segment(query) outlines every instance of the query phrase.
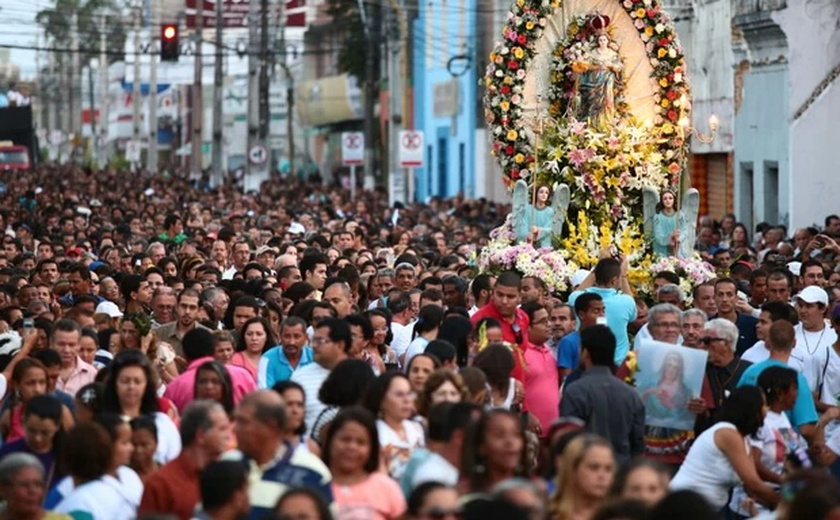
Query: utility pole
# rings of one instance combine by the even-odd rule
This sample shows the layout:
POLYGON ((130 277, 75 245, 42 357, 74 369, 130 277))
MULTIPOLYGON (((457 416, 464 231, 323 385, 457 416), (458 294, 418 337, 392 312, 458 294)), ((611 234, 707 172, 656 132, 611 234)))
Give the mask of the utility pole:
POLYGON ((92 158, 94 163, 98 164, 97 130, 95 95, 94 84, 93 61, 91 58, 88 63, 88 98, 91 123, 90 143, 91 143, 90 149, 92 158))
POLYGON ((196 9, 195 27, 194 79, 193 90, 192 119, 191 158, 191 173, 193 178, 200 179, 202 174, 203 123, 202 73, 202 36, 204 16, 204 0, 196 0, 197 11, 196 9))
POLYGON ((365 14, 366 10, 363 0, 358 0, 367 41, 365 59, 365 109, 363 129, 365 137, 364 166, 364 186, 373 186, 374 182, 373 173, 374 169, 375 149, 374 135, 375 131, 375 123, 374 106, 376 97, 375 66, 375 59, 377 47, 377 43, 374 36, 376 27, 374 20, 378 6, 370 5, 372 13, 365 14))
POLYGON ((48 55, 49 79, 49 94, 44 96, 44 98, 49 100, 49 109, 47 112, 47 121, 46 128, 51 132, 58 129, 58 106, 57 89, 58 83, 56 73, 56 61, 55 54, 50 50, 48 55))
POLYGON ((148 104, 148 125, 149 129, 147 167, 152 173, 157 173, 158 167, 158 134, 157 97, 157 62, 159 58, 159 33, 160 17, 159 19, 160 9, 159 0, 153 0, 150 4, 150 28, 149 32, 150 36, 150 70, 148 104))
POLYGON ((100 76, 99 85, 100 113, 99 123, 100 134, 98 142, 100 152, 99 154, 100 166, 107 165, 109 160, 108 145, 108 85, 109 81, 107 51, 107 39, 106 35, 107 27, 107 16, 103 14, 101 17, 100 34, 100 49, 99 68, 100 76))
MULTIPOLYGON (((141 141, 141 105, 142 99, 140 74, 141 74, 140 64, 141 48, 141 40, 142 6, 139 2, 135 5, 134 14, 134 53, 132 93, 132 116, 133 124, 132 139, 137 147, 141 141)), ((135 163, 131 165, 135 168, 140 165, 135 163)))
POLYGON ((224 182, 223 143, 223 55, 222 51, 223 37, 223 22, 222 0, 215 0, 215 12, 216 20, 215 33, 216 45, 215 52, 213 106, 213 137, 211 186, 222 186, 224 182))
POLYGON ((70 106, 70 114, 71 130, 78 138, 81 133, 81 121, 80 112, 81 102, 76 105, 76 97, 79 96, 79 101, 81 101, 81 86, 79 38, 78 27, 78 15, 75 11, 71 16, 72 62, 70 76, 71 80, 70 95, 72 102, 70 106))
POLYGON ((259 30, 262 25, 260 18, 260 3, 254 0, 249 2, 248 98, 247 118, 248 122, 248 146, 244 187, 245 191, 258 190, 266 175, 265 162, 258 164, 253 161, 251 155, 253 150, 265 149, 265 142, 261 137, 262 133, 260 117, 261 112, 260 87, 260 79, 259 74, 260 70, 261 44, 259 30))
POLYGON ((270 119, 269 98, 268 56, 269 40, 269 4, 268 0, 261 0, 260 60, 259 95, 260 139, 264 142, 268 140, 270 119))
POLYGON ((291 72, 287 59, 288 55, 286 51, 286 41, 285 37, 288 15, 285 10, 285 4, 284 2, 282 14, 283 23, 280 29, 280 48, 282 53, 280 63, 286 76, 286 120, 287 142, 287 152, 289 164, 289 173, 292 178, 296 178, 294 128, 293 120, 294 110, 294 77, 291 72))

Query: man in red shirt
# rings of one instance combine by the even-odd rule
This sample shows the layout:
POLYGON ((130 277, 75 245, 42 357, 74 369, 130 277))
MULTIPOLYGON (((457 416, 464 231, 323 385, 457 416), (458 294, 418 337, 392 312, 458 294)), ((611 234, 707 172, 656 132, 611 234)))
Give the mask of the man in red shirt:
POLYGON ((188 520, 193 517, 195 506, 200 500, 199 477, 205 466, 218 459, 229 446, 231 439, 230 421, 222 406, 212 401, 202 400, 192 402, 186 409, 181 418, 181 432, 183 447, 179 456, 149 476, 144 485, 145 489, 138 512, 139 516, 157 513, 165 513, 174 515, 182 520, 188 520))
POLYGON ((518 307, 521 300, 521 277, 513 271, 506 271, 500 275, 496 283, 489 303, 480 309, 472 316, 471 321, 474 327, 484 318, 493 318, 501 324, 503 340, 513 346, 514 351, 515 367, 510 376, 521 382, 524 381, 523 358, 523 350, 528 341, 529 320, 526 314, 518 307))

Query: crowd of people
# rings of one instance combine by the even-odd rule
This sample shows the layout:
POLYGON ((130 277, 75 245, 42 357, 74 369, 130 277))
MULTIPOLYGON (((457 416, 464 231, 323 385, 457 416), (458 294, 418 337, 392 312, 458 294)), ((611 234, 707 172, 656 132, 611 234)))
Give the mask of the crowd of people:
POLYGON ((259 193, 243 194, 232 187, 213 189, 175 174, 128 174, 46 164, 28 176, 3 176, 0 266, 0 498, 0 520, 114 520, 133 519, 444 520, 501 519, 554 520, 772 518, 787 520, 840 518, 840 407, 840 217, 827 217, 824 228, 789 230, 761 224, 754 235, 729 214, 719 223, 701 218, 696 249, 717 268, 720 277, 685 294, 675 273, 657 273, 650 303, 634 295, 627 278, 627 261, 608 248, 568 295, 549 294, 542 280, 515 272, 477 273, 474 256, 509 212, 509 206, 460 198, 389 208, 385 192, 361 192, 353 201, 342 188, 286 179, 266 183, 259 193), (700 393, 687 392, 680 357, 664 359, 662 376, 653 388, 636 388, 638 347, 647 341, 706 352, 700 393), (690 413, 691 427, 677 428, 651 424, 651 413, 690 413))

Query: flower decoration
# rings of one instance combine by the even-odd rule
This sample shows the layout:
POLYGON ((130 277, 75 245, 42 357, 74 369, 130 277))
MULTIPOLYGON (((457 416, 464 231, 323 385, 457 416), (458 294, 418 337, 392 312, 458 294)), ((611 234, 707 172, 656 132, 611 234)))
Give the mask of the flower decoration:
POLYGON ((479 254, 477 263, 480 272, 485 272, 497 274, 507 270, 516 270, 524 276, 534 276, 544 281, 550 292, 555 293, 566 293, 569 288, 569 282, 573 273, 579 268, 573 263, 568 263, 562 252, 547 248, 535 249, 530 243, 516 244, 512 226, 509 216, 504 225, 491 232, 491 241, 479 254))
MULTIPOLYGON (((653 296, 650 282, 658 273, 667 271, 675 273, 680 279, 680 287, 686 298, 686 304, 690 305, 693 300, 693 289, 700 285, 712 281, 718 277, 713 266, 702 259, 696 252, 693 257, 685 259, 676 257, 663 257, 647 264, 645 269, 648 273, 648 277, 637 278, 637 284, 633 286, 638 295, 650 300, 653 296)), ((633 284, 632 269, 630 275, 631 286, 633 284)))

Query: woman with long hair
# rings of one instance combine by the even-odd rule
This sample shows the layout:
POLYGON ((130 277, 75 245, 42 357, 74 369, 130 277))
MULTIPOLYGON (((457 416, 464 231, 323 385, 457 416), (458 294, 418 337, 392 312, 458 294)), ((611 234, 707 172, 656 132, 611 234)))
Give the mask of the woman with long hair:
POLYGON ((274 511, 281 518, 315 520, 333 520, 333 516, 329 504, 325 501, 323 496, 313 489, 302 487, 297 487, 286 491, 277 502, 274 511))
POLYGON ((731 236, 728 249, 733 250, 740 248, 750 248, 750 235, 746 227, 741 223, 736 223, 733 228, 731 236))
MULTIPOLYGON (((788 457, 792 456, 804 458, 806 463, 811 464, 807 454, 808 444, 793 427, 786 413, 794 408, 798 395, 797 372, 789 368, 778 366, 771 366, 762 371, 757 382, 764 395, 768 409, 762 425, 756 434, 748 439, 752 457, 763 481, 773 489, 780 489, 788 457)), ((729 507, 734 516, 748 518, 768 510, 760 504, 755 504, 755 513, 745 506, 748 497, 743 485, 734 489, 729 507)))
POLYGON ((462 511, 459 500, 459 495, 457 489, 438 482, 425 482, 414 489, 408 499, 407 508, 407 517, 412 520, 442 520, 446 518, 460 518, 462 511))
POLYGON ((228 415, 232 419, 234 410, 233 385, 230 375, 224 365, 216 361, 208 361, 199 366, 196 372, 194 392, 195 400, 204 399, 208 399, 220 403, 228 415))
POLYGON ((616 476, 612 494, 620 499, 640 501, 649 507, 653 507, 668 494, 668 488, 671 476, 667 467, 654 459, 638 457, 621 467, 616 476))
POLYGON ((470 493, 488 493, 499 483, 510 478, 520 476, 524 469, 525 455, 525 439, 520 417, 512 412, 501 409, 494 409, 484 413, 465 437, 462 464, 463 477, 465 477, 470 493))
POLYGON ((444 311, 442 307, 435 305, 427 305, 421 308, 412 333, 412 340, 404 354, 403 363, 408 363, 415 356, 424 352, 426 347, 429 343, 437 338, 440 327, 443 321, 444 311))
POLYGON ((472 334, 472 325, 469 319, 463 316, 455 315, 450 315, 444 319, 439 330, 437 339, 447 341, 456 347, 456 359, 459 367, 466 367, 468 363, 470 354, 470 341, 472 334))
POLYGON ((144 415, 154 419, 158 430, 158 447, 154 459, 162 465, 177 457, 181 449, 180 433, 172 420, 167 414, 160 411, 154 383, 152 368, 148 360, 139 350, 125 350, 116 355, 111 366, 111 374, 107 376, 102 408, 103 412, 124 415, 131 419, 144 415))
POLYGON ((343 410, 336 416, 325 438, 323 458, 332 475, 332 490, 337 517, 342 518, 351 513, 355 516, 365 510, 364 517, 370 520, 396 520, 406 511, 406 503, 399 485, 386 474, 379 471, 380 461, 380 443, 374 416, 367 410, 357 407, 351 407, 343 410))
MULTIPOLYGON (((25 436, 23 415, 28 402, 36 396, 47 394, 48 371, 41 362, 34 358, 26 357, 18 362, 12 371, 11 381, 13 391, 9 402, 9 406, 0 419, 0 429, 5 443, 16 441, 25 436)), ((61 424, 65 431, 70 429, 74 423, 72 415, 66 407, 62 406, 61 424)))
POLYGON ((685 460, 670 484, 670 490, 692 490, 704 496, 715 510, 723 510, 727 505, 730 492, 740 481, 752 497, 769 506, 775 506, 779 501, 779 494, 762 481, 755 463, 746 450, 746 440, 756 435, 763 425, 766 409, 764 396, 758 387, 744 386, 732 392, 715 414, 716 424, 702 433, 691 446, 685 460))
POLYGON ((284 400, 286 412, 286 441, 295 449, 307 450, 320 457, 321 451, 319 444, 311 437, 305 438, 307 427, 305 421, 305 414, 306 396, 304 388, 298 383, 290 380, 286 380, 274 385, 271 389, 278 393, 284 400))
POLYGON ((684 381, 684 358, 677 352, 669 352, 663 357, 658 379, 653 387, 641 385, 639 389, 642 399, 645 405, 648 417, 654 417, 660 419, 676 419, 685 415, 687 405, 692 396, 691 392, 684 381))
POLYGON ((137 498, 137 504, 132 503, 134 496, 125 496, 120 485, 114 485, 115 478, 108 474, 113 471, 116 460, 114 446, 115 440, 106 428, 96 422, 81 423, 68 433, 63 453, 63 463, 72 479, 73 487, 54 508, 56 512, 65 513, 74 518, 84 518, 94 520, 128 520, 136 517, 136 511, 142 491, 142 484, 140 484, 140 494, 137 498))
POLYGON ((607 440, 595 435, 585 434, 574 439, 566 447, 563 453, 557 479, 557 491, 550 501, 549 508, 552 518, 556 520, 590 520, 598 506, 608 495, 613 481, 615 470, 615 461, 611 446, 607 440))
POLYGON ((391 313, 386 309, 377 309, 368 310, 365 314, 369 321, 373 330, 373 335, 366 349, 368 360, 377 375, 385 372, 389 366, 396 366, 398 362, 396 354, 390 349, 389 345, 392 338, 391 325, 391 313))
POLYGON ((659 202, 656 207, 656 214, 653 220, 654 237, 653 240, 653 249, 656 254, 660 256, 665 257, 675 254, 678 248, 679 218, 679 211, 676 194, 671 190, 667 189, 662 191, 659 202))
POLYGON ((413 393, 415 397, 421 393, 428 378, 434 370, 441 368, 441 361, 434 356, 424 353, 413 357, 406 365, 405 371, 409 381, 413 393))
POLYGON ((13 453, 27 453, 36 457, 42 465, 46 473, 45 477, 46 489, 50 488, 64 476, 60 466, 61 451, 63 447, 64 430, 62 426, 62 419, 65 408, 57 398, 48 394, 43 394, 32 397, 27 404, 22 420, 24 436, 17 440, 4 443, 0 448, 0 460, 13 453))
MULTIPOLYGON (((144 488, 143 483, 138 475, 130 466, 134 449, 132 441, 132 430, 129 422, 117 414, 104 413, 97 416, 93 421, 106 429, 109 435, 111 461, 105 475, 101 479, 109 491, 116 491, 118 496, 122 498, 118 503, 118 507, 109 511, 102 510, 103 513, 108 512, 116 519, 120 518, 129 519, 133 518, 140 503, 144 488)), ((77 487, 71 474, 58 484, 49 494, 45 503, 48 508, 58 504, 66 498, 70 496, 77 487)))
POLYGON ((519 412, 524 398, 524 388, 520 382, 510 376, 515 366, 514 355, 509 347, 501 344, 491 344, 477 354, 471 366, 481 369, 485 374, 490 389, 489 402, 489 408, 500 408, 519 412))
POLYGON ((411 387, 407 377, 399 372, 388 372, 373 380, 365 397, 365 407, 377 417, 376 425, 381 449, 387 471, 394 479, 399 480, 403 473, 413 450, 425 445, 423 426, 409 419, 414 415, 414 406, 411 387))
POLYGON ((268 322, 264 318, 258 317, 254 317, 245 322, 243 326, 237 351, 231 358, 230 364, 234 366, 238 366, 245 369, 251 374, 256 382, 258 378, 258 370, 260 359, 262 355, 277 344, 268 322))
POLYGON ((364 361, 356 359, 344 359, 329 374, 319 390, 318 399, 326 406, 317 417, 312 427, 311 438, 320 445, 324 439, 324 435, 332 421, 342 408, 360 404, 370 386, 376 378, 370 366, 364 361))
POLYGON ((163 384, 169 383, 179 375, 176 363, 176 355, 172 347, 165 343, 159 342, 156 335, 151 331, 151 322, 149 317, 142 313, 127 313, 120 325, 119 334, 119 346, 112 354, 128 349, 136 349, 146 355, 154 369, 158 379, 163 384))

